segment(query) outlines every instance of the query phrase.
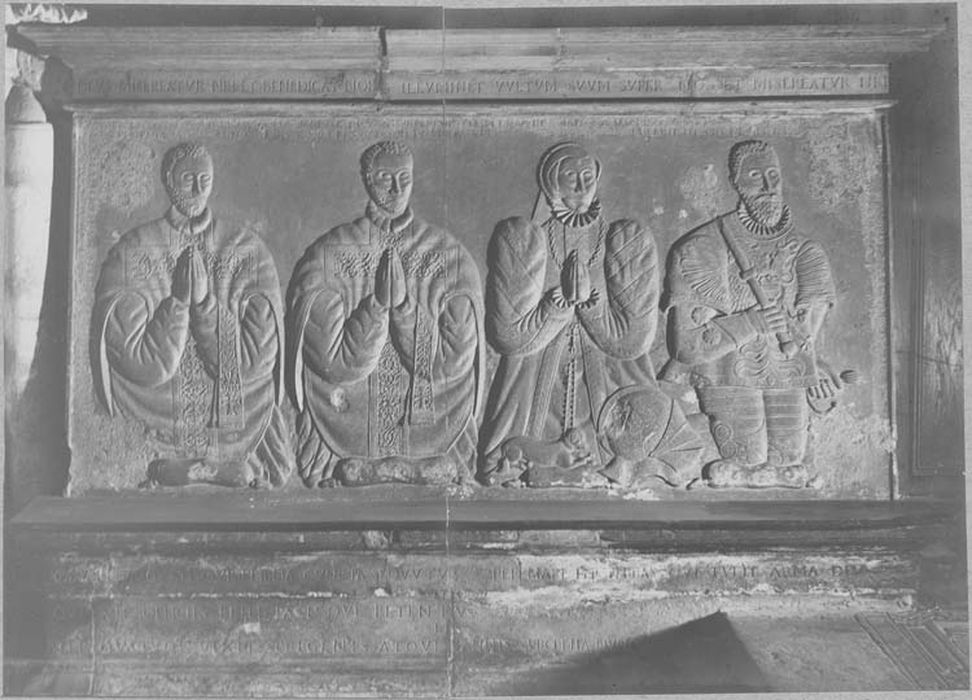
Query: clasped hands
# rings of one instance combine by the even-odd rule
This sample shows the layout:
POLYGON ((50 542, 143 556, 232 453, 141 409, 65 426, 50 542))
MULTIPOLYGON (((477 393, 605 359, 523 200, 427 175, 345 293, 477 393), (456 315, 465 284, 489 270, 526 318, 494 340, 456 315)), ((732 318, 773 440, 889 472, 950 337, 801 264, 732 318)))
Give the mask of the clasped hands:
POLYGON ((377 304, 382 308, 398 308, 405 304, 407 297, 407 281, 402 261, 397 251, 392 248, 387 248, 382 254, 377 267, 375 281, 374 297, 377 304))
POLYGON ((577 250, 573 250, 568 255, 561 269, 561 286, 553 289, 554 301, 560 306, 564 308, 576 306, 582 309, 586 309, 595 305, 600 299, 599 291, 593 287, 587 265, 583 264, 579 261, 577 250))
POLYGON ((191 303, 195 306, 203 304, 210 290, 208 270, 199 250, 193 246, 187 246, 180 255, 177 262, 173 273, 172 288, 172 295, 184 303, 191 303))

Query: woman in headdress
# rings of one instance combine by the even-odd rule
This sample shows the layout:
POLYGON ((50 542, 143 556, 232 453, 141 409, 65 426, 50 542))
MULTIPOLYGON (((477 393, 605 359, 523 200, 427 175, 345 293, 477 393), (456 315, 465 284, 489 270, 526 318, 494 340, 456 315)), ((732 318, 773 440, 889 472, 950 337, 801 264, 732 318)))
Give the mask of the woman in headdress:
POLYGON ((489 484, 525 481, 529 485, 608 483, 597 473, 607 460, 598 447, 596 427, 600 411, 611 394, 623 386, 654 384, 654 375, 648 353, 656 332, 659 282, 658 257, 653 237, 645 227, 630 218, 607 222, 596 192, 602 171, 601 163, 577 143, 565 142, 551 147, 542 158, 537 171, 539 192, 532 218, 514 217, 497 223, 489 248, 486 300, 486 327, 488 340, 501 356, 487 403, 481 438, 480 479, 489 484), (560 442, 560 455, 553 480, 527 469, 530 453, 551 456, 560 442), (527 456, 517 467, 508 457, 512 449, 527 456))

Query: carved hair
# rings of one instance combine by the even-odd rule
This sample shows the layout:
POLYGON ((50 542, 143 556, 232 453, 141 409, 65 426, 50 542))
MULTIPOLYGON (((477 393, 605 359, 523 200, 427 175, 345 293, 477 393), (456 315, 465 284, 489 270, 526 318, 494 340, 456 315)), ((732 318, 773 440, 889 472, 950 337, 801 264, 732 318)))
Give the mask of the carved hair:
POLYGON ((176 165, 183 160, 189 158, 200 158, 204 157, 208 159, 212 162, 212 157, 207 148, 201 144, 189 142, 185 142, 177 145, 168 150, 163 157, 161 165, 161 174, 163 182, 168 186, 169 182, 169 177, 174 170, 176 165))
POLYGON ((393 141, 383 141, 374 144, 366 149, 361 155, 360 160, 361 173, 366 176, 371 170, 376 159, 381 155, 404 155, 408 156, 409 160, 414 161, 414 157, 410 149, 404 143, 393 141))
POLYGON ((767 142, 760 140, 748 140, 735 143, 730 150, 728 160, 729 173, 731 182, 735 182, 738 178, 743 161, 750 155, 759 154, 769 152, 778 160, 778 156, 774 148, 767 142))
MULTIPOLYGON (((592 157, 589 152, 576 142, 569 141, 559 143, 547 150, 541 158, 537 172, 537 179, 539 187, 549 201, 553 201, 559 188, 558 181, 560 167, 567 158, 581 158, 592 157)), ((601 164, 597 158, 593 158, 596 170, 596 178, 600 178, 601 164)))

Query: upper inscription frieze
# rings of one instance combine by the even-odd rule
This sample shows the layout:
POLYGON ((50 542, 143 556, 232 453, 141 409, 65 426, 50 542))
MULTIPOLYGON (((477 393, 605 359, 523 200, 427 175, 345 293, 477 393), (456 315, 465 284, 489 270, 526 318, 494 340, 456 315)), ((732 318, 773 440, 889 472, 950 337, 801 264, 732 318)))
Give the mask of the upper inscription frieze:
POLYGON ((194 100, 377 100, 391 102, 488 100, 651 99, 690 98, 883 96, 890 92, 889 67, 895 56, 927 49, 938 28, 884 26, 855 28, 777 26, 687 29, 679 27, 558 29, 397 30, 374 27, 309 28, 199 27, 157 28, 39 27, 20 27, 13 43, 27 52, 48 58, 49 86, 65 101, 194 100))

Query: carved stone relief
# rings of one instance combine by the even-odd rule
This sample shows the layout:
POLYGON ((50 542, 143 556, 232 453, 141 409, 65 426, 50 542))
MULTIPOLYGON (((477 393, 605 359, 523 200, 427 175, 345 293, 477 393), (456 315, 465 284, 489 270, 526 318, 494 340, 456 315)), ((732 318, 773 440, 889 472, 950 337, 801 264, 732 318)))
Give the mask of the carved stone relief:
MULTIPOLYGON (((675 121, 671 114, 568 117, 459 112, 445 122, 430 112, 367 116, 346 108, 324 116, 242 119, 213 116, 190 129, 183 118, 93 118, 81 121, 74 292, 72 370, 72 485, 79 492, 157 484, 281 485, 295 466, 302 479, 289 479, 288 492, 325 486, 481 484, 480 498, 548 498, 555 494, 504 494, 502 487, 595 489, 662 498, 721 498, 716 487, 746 489, 752 499, 792 497, 767 487, 815 487, 810 498, 880 492, 885 443, 859 441, 857 426, 887 434, 886 389, 881 382, 859 382, 854 367, 875 378, 883 372, 884 277, 852 276, 853 260, 880 259, 884 230, 849 199, 840 217, 820 205, 810 188, 809 163, 788 168, 785 204, 776 157, 769 146, 735 147, 731 170, 717 170, 729 146, 766 132, 785 163, 798 163, 811 135, 831 134, 842 118, 735 115, 713 132, 711 114, 675 121), (172 143, 206 143, 217 157, 219 188, 213 197, 200 185, 212 159, 166 155, 162 187, 147 188, 172 143), (412 211, 412 180, 435 223, 412 211), (272 262, 294 271, 284 297, 272 262), (175 166, 189 170, 187 194, 175 187, 175 166), (559 139, 589 131, 591 150, 559 139), (524 191, 523 216, 503 218, 524 191), (738 274, 750 267, 758 288, 738 274), (835 422, 851 427, 828 437, 835 422), (713 211, 728 212, 699 225, 713 211)), ((850 134, 873 163, 881 159, 873 120, 855 116, 850 134)), ((878 171, 861 185, 870 193, 879 185, 878 171)))
MULTIPOLYGON (((625 486, 644 482, 646 473, 680 485, 692 479, 697 464, 690 459, 664 464, 651 456, 665 434, 685 428, 690 444, 693 437, 678 406, 657 388, 649 352, 657 325, 659 267, 654 237, 639 222, 630 219, 606 220, 598 196, 602 163, 577 143, 562 142, 546 150, 537 169, 538 192, 532 216, 507 218, 496 226, 488 255, 486 324, 489 340, 501 357, 487 403, 483 429, 480 479, 487 484, 542 486, 568 485, 596 487, 615 482, 625 486), (643 443, 638 455, 622 440, 607 440, 603 454, 597 421, 612 394, 625 387, 638 387, 652 408, 675 418, 656 427, 657 438, 650 446, 643 443), (608 453, 614 451, 617 457, 608 464, 608 453)), ((615 435, 636 430, 609 408, 603 428, 615 435)))
POLYGON ((92 321, 92 363, 98 396, 108 412, 141 422, 157 456, 147 466, 146 483, 169 486, 204 483, 227 486, 282 486, 293 469, 293 454, 280 405, 282 394, 282 303, 275 265, 264 243, 249 231, 223 219, 207 206, 215 177, 213 159, 204 145, 184 142, 170 149, 162 160, 162 180, 171 205, 164 216, 128 231, 109 251, 97 283, 92 321))
POLYGON ((814 476, 805 464, 810 409, 823 413, 831 409, 844 385, 858 381, 853 369, 838 374, 817 355, 815 343, 827 314, 837 299, 828 257, 821 246, 802 233, 783 197, 783 175, 776 151, 765 141, 749 140, 736 143, 729 152, 729 175, 739 197, 736 209, 718 217, 680 238, 670 251, 665 288, 669 327, 668 342, 671 358, 663 370, 663 378, 693 385, 721 457, 707 465, 704 477, 712 487, 804 487, 812 484, 814 476))
POLYGON ((482 295, 478 270, 468 251, 447 231, 426 222, 412 212, 413 155, 406 145, 386 140, 367 148, 360 158, 361 176, 370 199, 363 217, 332 228, 309 247, 297 265, 288 293, 289 364, 294 402, 297 408, 298 466, 306 486, 340 484, 350 486, 383 483, 438 484, 468 481, 477 450, 477 408, 483 397, 484 359, 482 295))

